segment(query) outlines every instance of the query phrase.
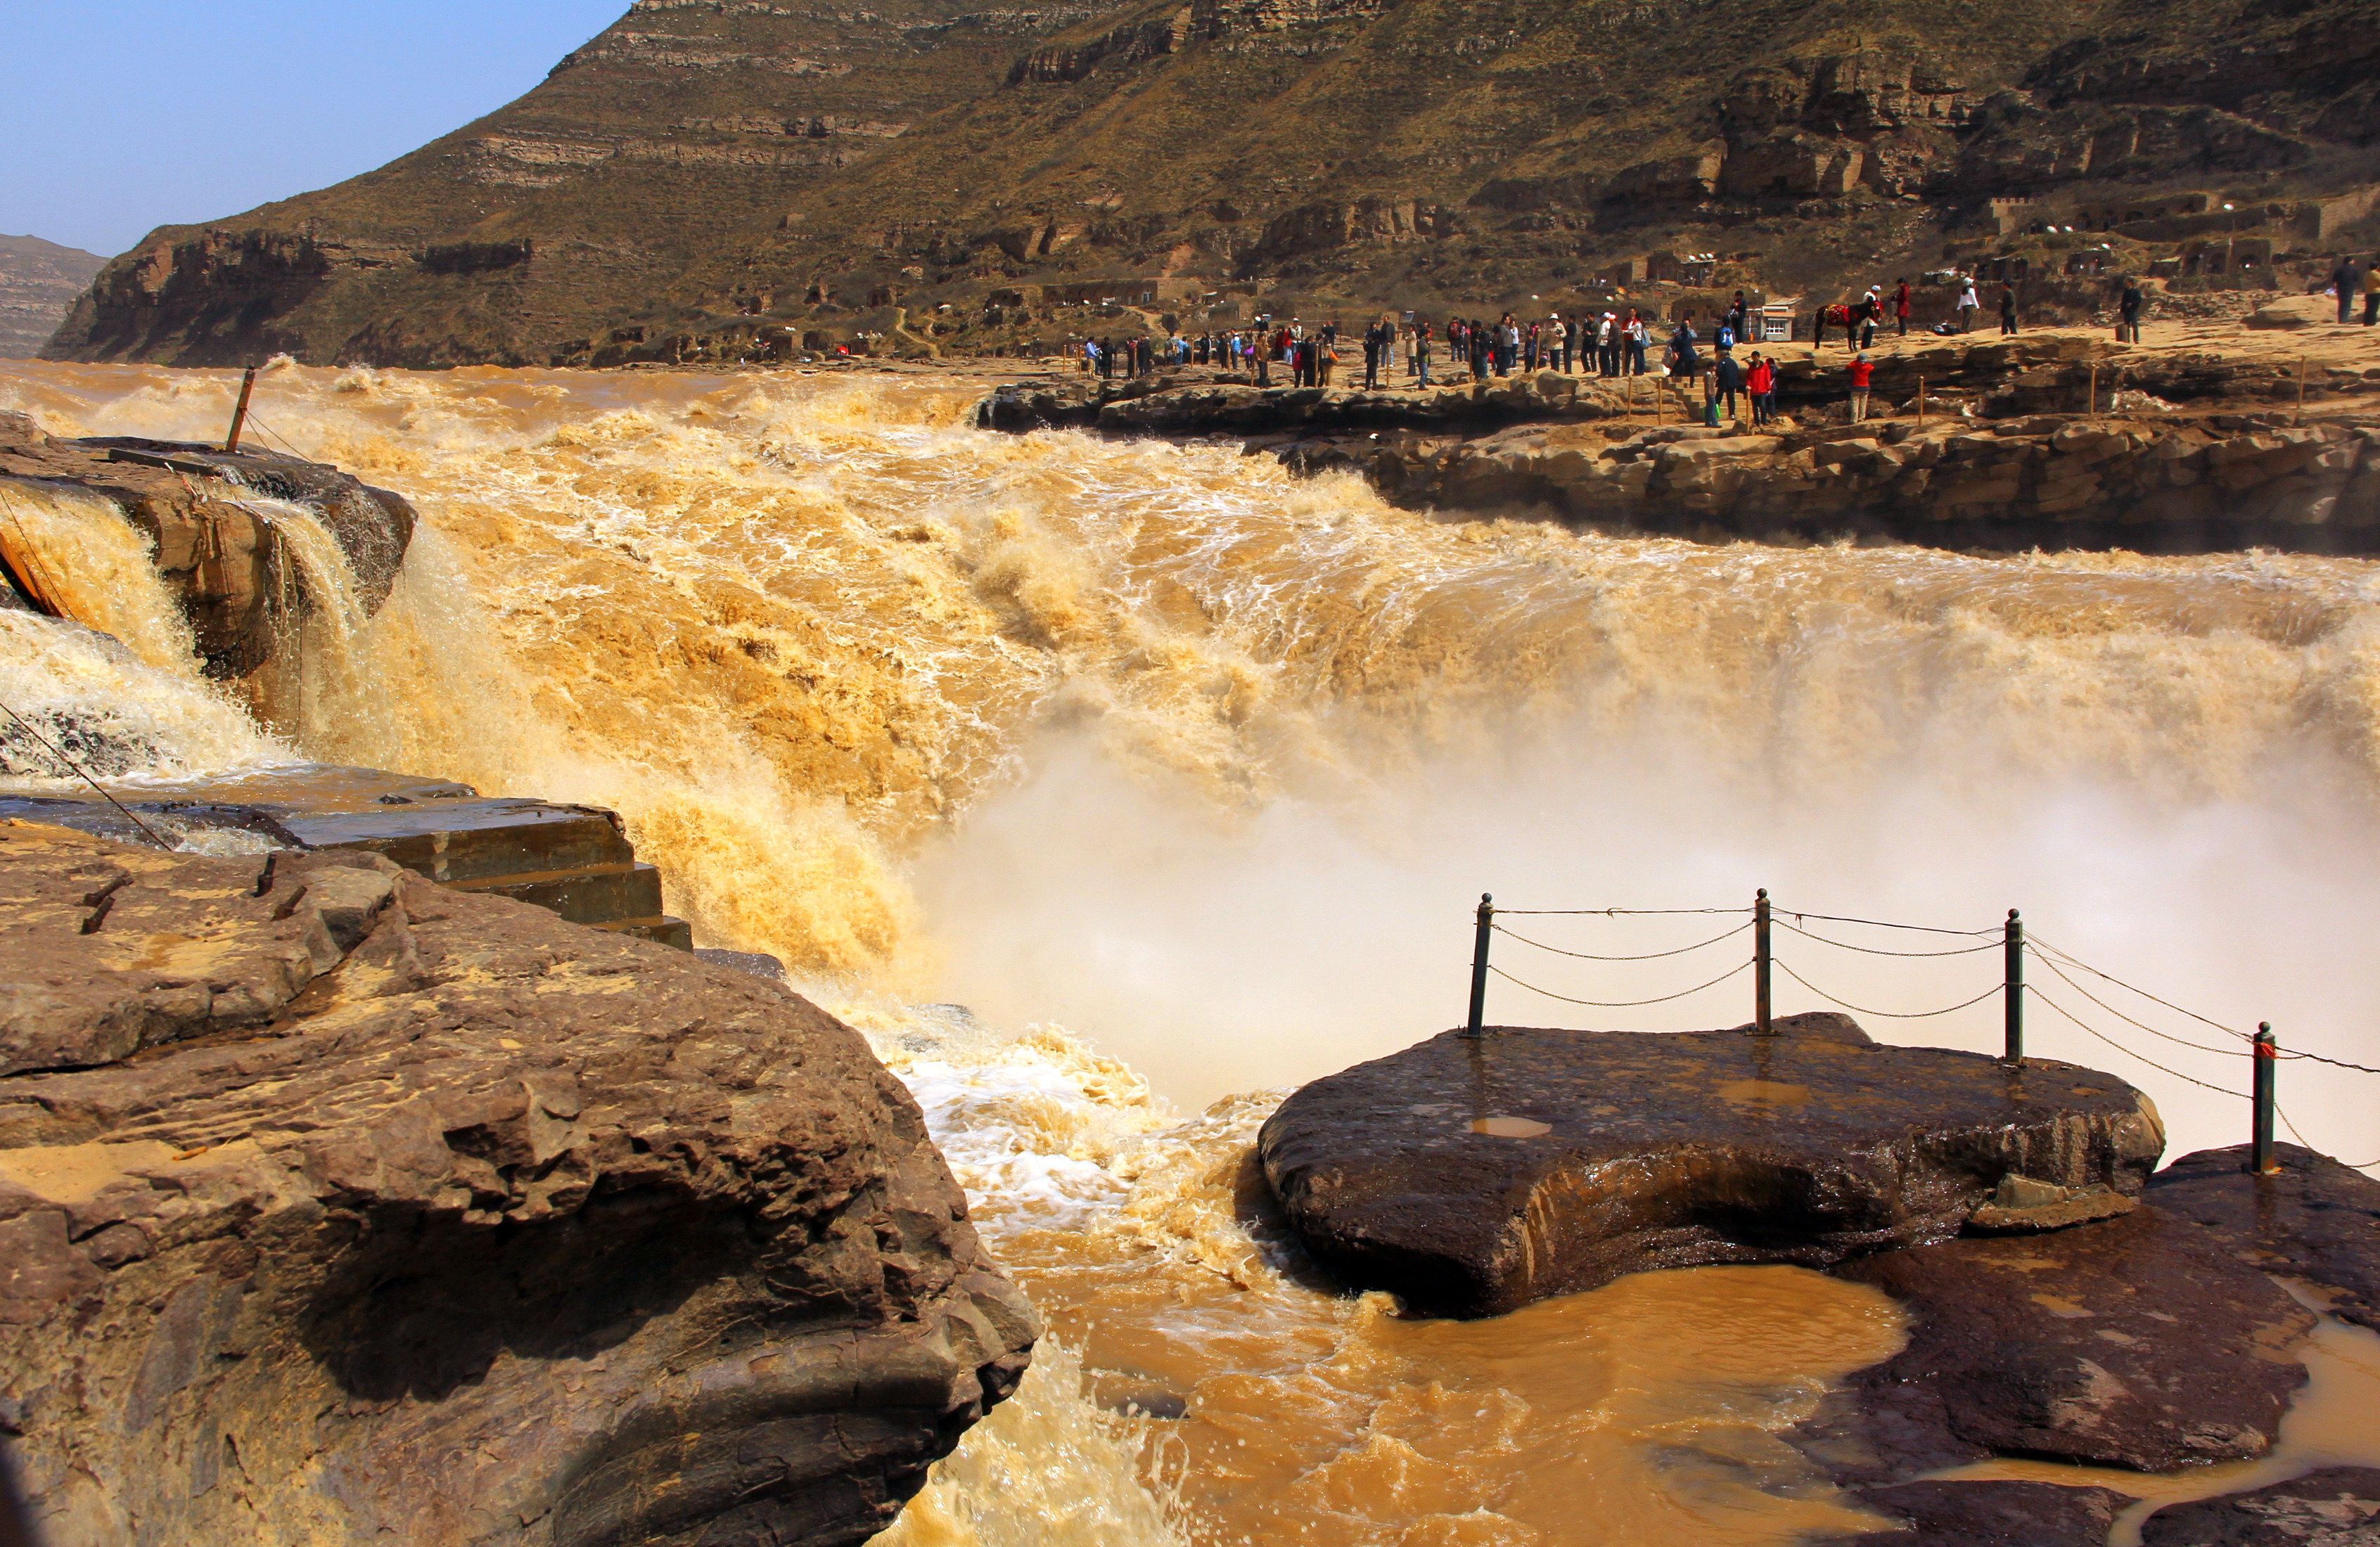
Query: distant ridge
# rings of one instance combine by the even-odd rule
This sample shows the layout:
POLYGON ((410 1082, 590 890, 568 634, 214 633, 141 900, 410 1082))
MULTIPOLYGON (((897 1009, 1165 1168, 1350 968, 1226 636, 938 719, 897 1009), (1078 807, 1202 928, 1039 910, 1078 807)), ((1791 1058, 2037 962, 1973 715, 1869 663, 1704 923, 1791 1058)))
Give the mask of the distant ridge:
POLYGON ((873 334, 903 349, 985 348, 1102 328, 1290 307, 1490 310, 1713 253, 1690 277, 1795 293, 1926 266, 2030 225, 2117 226, 2165 247, 2210 231, 2263 233, 2268 257, 2366 237, 2380 172, 2380 14, 2372 0, 881 0, 865 11, 747 0, 642 0, 521 100, 361 178, 201 226, 165 227, 107 267, 53 345, 59 357, 233 364, 285 349, 305 359, 418 365, 715 357, 873 334))
POLYGON ((108 260, 100 255, 49 242, 34 236, 0 236, 0 357, 31 357, 37 356, 65 318, 76 299, 108 260))

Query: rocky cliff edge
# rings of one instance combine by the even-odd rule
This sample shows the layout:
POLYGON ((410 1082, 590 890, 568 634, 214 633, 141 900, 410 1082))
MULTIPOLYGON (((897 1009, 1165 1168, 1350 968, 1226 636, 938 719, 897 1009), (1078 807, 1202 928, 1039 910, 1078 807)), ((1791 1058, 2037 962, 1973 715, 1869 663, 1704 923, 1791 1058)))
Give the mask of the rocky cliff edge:
POLYGON ((210 858, 138 850, 56 828, 0 822, 0 1413, 44 1540, 96 1547, 123 1543, 859 1543, 883 1526, 961 1432, 1019 1379, 1038 1329, 1026 1302, 985 1257, 915 1104, 849 1028, 781 988, 650 944, 575 928, 528 904, 449 891, 367 853, 210 858))

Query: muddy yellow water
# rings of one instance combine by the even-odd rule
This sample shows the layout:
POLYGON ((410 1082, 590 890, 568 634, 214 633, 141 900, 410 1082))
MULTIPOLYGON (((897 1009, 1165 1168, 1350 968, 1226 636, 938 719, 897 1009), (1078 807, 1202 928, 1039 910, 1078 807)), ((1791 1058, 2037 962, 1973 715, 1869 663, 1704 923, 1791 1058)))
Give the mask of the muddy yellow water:
MULTIPOLYGON (((1058 1331, 1019 1399, 971 1436, 900 1528, 905 1542, 1787 1541, 1843 1524, 1842 1506, 1776 1438, 1821 1388, 1899 1335, 1881 1300, 1798 1272, 1659 1275, 1470 1328, 1413 1323, 1314 1285, 1246 1197, 1246 1137, 1277 1090, 1440 1030, 1463 1014, 1475 899, 1524 909, 1740 908, 1764 885, 1790 910, 1985 929, 2019 906, 2037 937, 2233 1029, 2273 1021, 2285 1045, 2380 1063, 2380 958, 2365 947, 2380 881, 2380 565, 2306 556, 1961 555, 1919 549, 1706 547, 1396 511, 1348 477, 1300 481, 1237 447, 984 434, 968 427, 979 385, 890 377, 306 369, 278 364, 259 380, 250 438, 337 464, 412 498, 424 522, 388 605, 367 615, 328 533, 301 508, 251 501, 286 538, 310 608, 253 681, 205 683, 134 531, 98 501, 19 483, 0 514, 93 635, 0 610, 0 697, 131 787, 226 775, 304 790, 307 763, 358 764, 617 808, 701 943, 776 952, 911 1081, 997 1243, 1058 1331)), ((1740 1024, 1751 1009, 1727 917, 1595 915, 1536 919, 1498 945, 1491 1020, 1657 1030, 1740 1024)), ((2247 1059, 2224 1034, 2082 973, 2038 977, 2031 1047, 2117 1071, 2154 1095, 2181 1151, 2245 1138, 2247 1059)), ((1801 918, 1779 935, 1779 1010, 1935 1011, 1998 983, 1998 953, 1878 957, 1847 946, 1933 950, 1946 940, 1801 918)), ((0 361, 0 400, 57 434, 220 435, 235 375, 0 361)), ((2353 1163, 2380 1157, 2369 1090, 2282 1065, 2284 1130, 2353 1163)), ((1863 1015, 1889 1039, 1997 1049, 1998 1003, 1932 1016, 1863 1015)), ((8 743, 13 788, 63 790, 66 774, 8 743)))

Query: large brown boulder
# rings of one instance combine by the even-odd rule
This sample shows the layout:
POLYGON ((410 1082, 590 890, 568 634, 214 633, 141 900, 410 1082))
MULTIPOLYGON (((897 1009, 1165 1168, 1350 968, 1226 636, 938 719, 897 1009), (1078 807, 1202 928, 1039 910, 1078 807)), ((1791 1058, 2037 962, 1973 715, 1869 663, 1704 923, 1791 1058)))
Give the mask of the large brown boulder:
POLYGON ((1658 1034, 1494 1027, 1476 1041, 1452 1032, 1305 1086, 1284 1102, 1260 1130, 1258 1156, 1293 1227, 1318 1259, 1353 1286, 1392 1290, 1429 1313, 1485 1316, 1650 1269, 1728 1263, 1833 1263, 1853 1255, 1953 1237, 1985 1203, 2139 1193, 2163 1146, 2163 1130, 2148 1100, 2118 1078, 2054 1060, 2028 1059, 2018 1069, 1979 1054, 1872 1045, 1842 1016, 1786 1022, 1775 1035, 1731 1031, 1658 1034))
POLYGON ((539 907, 443 888, 370 853, 207 858, 132 849, 56 828, 0 826, 0 1411, 44 1540, 83 1547, 137 1543, 858 1543, 881 1528, 964 1429, 1014 1385, 1037 1332, 1030 1310, 984 1255, 915 1104, 849 1029, 774 985, 656 945, 572 926, 539 907))

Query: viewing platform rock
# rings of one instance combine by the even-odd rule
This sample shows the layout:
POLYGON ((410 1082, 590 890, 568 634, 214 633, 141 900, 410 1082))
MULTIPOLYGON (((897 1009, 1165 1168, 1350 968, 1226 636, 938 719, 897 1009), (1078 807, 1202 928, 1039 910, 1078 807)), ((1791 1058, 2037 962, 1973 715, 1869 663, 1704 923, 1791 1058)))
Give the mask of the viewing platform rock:
POLYGON ((2164 1148, 2163 1127, 2149 1099, 2117 1077, 2054 1060, 2029 1058, 2017 1067, 1980 1053, 1876 1045, 1848 1017, 1826 1013, 1780 1018, 1767 1035, 1746 1029, 1663 1034, 1495 1027, 1475 1040, 1455 1031, 1304 1086, 1266 1122, 1258 1158, 1293 1228, 1323 1266, 1354 1287, 1391 1290, 1421 1312, 1466 1318, 1500 1314, 1547 1297, 1586 1290, 1637 1271, 1721 1263, 1789 1263, 1822 1269, 1854 1256, 1945 1241, 1965 1231, 2009 1233, 2052 1229, 2131 1212, 2164 1148))
POLYGON ((70 789, 38 794, 0 790, 0 817, 74 828, 115 841, 140 843, 154 835, 191 852, 219 853, 364 850, 454 889, 501 896, 545 908, 570 923, 691 950, 691 926, 664 911, 662 877, 656 866, 638 860, 619 815, 601 807, 518 797, 486 798, 468 785, 378 769, 302 764, 180 784, 127 789, 115 801, 70 789))

